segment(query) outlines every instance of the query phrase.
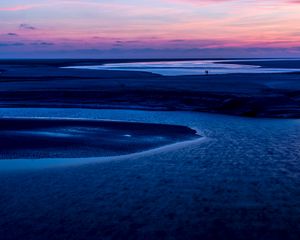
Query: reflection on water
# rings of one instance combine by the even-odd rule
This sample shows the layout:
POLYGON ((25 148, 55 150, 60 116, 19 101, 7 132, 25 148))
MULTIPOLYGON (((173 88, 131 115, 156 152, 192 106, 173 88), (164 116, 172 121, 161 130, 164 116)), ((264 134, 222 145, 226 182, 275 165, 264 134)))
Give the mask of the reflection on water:
MULTIPOLYGON (((103 70, 126 71, 144 71, 167 76, 192 75, 220 74, 241 73, 278 73, 295 72, 300 71, 300 69, 269 68, 262 68, 259 66, 248 65, 232 64, 221 63, 221 61, 199 60, 195 61, 173 61, 151 62, 124 63, 107 64, 96 66, 77 66, 67 67, 70 68, 84 69, 103 70)), ((224 62, 230 62, 229 60, 224 62)))

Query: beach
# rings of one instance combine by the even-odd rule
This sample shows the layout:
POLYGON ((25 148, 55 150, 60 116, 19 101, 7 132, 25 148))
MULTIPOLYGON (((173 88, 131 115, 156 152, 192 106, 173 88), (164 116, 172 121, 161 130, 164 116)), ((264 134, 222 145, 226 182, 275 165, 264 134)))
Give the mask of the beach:
POLYGON ((0 240, 300 240, 300 0, 113 0, 53 0, 49 1, 27 0, 1 0, 0 6, 0 240))
POLYGON ((297 239, 300 233, 298 226, 300 213, 299 198, 299 140, 300 129, 299 120, 265 119, 249 118, 191 112, 139 111, 129 110, 54 109, 1 109, 0 114, 9 118, 24 117, 81 118, 98 119, 112 119, 123 122, 135 122, 189 126, 198 130, 206 141, 198 141, 150 152, 120 158, 98 159, 77 162, 72 166, 69 159, 57 166, 34 168, 34 163, 41 160, 33 160, 32 168, 4 171, 0 175, 1 208, 0 233, 4 239, 62 239, 66 238, 87 239, 145 239, 239 239, 297 239))
MULTIPOLYGON (((169 76, 143 71, 69 69, 64 66, 103 64, 108 61, 92 60, 1 60, 0 65, 0 130, 1 134, 0 155, 0 237, 6 240, 25 239, 156 239, 198 239, 293 240, 299 237, 300 207, 299 174, 300 94, 299 73, 295 71, 282 73, 241 73, 177 76, 169 76)), ((278 61, 260 61, 261 67, 279 66, 278 61)), ((285 66, 297 68, 300 61, 290 60, 285 66)))
POLYGON ((105 121, 93 121, 85 119, 49 119, 49 117, 40 119, 36 118, 4 118, 0 119, 0 131, 2 136, 0 150, 0 157, 2 160, 9 159, 32 159, 55 158, 79 158, 90 157, 115 156, 144 151, 150 149, 182 141, 190 140, 199 137, 194 130, 181 126, 177 126, 157 124, 149 124, 129 122, 105 121))
MULTIPOLYGON (((300 117, 300 101, 298 96, 300 91, 299 73, 295 72, 290 73, 232 74, 218 75, 164 76, 147 72, 118 71, 79 69, 66 69, 61 67, 74 66, 85 66, 104 64, 110 61, 92 60, 14 60, 7 61, 1 60, 0 64, 1 80, 0 85, 1 89, 0 98, 1 107, 48 107, 112 109, 139 109, 143 110, 190 111, 218 113, 233 115, 255 117, 292 118, 300 117)), ((278 61, 260 61, 259 64, 263 67, 277 67, 283 62, 283 66, 290 66, 290 68, 299 68, 300 61, 294 60, 278 61)), ((252 60, 248 62, 243 61, 243 64, 253 64, 252 60)), ((114 60, 113 62, 127 62, 124 60, 114 60)))

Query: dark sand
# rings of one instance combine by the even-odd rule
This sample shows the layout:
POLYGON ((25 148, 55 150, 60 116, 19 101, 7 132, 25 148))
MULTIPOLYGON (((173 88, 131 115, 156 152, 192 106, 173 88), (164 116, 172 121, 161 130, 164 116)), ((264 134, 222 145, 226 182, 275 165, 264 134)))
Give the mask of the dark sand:
POLYGON ((170 144, 181 141, 190 140, 199 137, 194 130, 181 126, 157 124, 151 124, 127 122, 104 121, 78 120, 16 119, 9 119, 0 119, 0 132, 1 136, 0 153, 0 159, 29 159, 52 158, 76 158, 91 157, 116 156, 138 152, 170 144))
MULTIPOLYGON (((257 117, 294 118, 300 118, 300 73, 274 74, 239 74, 196 76, 183 76, 169 77, 143 72, 115 71, 82 70, 74 69, 62 69, 58 67, 74 65, 97 65, 110 62, 126 62, 126 60, 29 60, 0 60, 0 107, 51 107, 94 108, 167 110, 181 110, 220 113, 235 115, 257 117)), ((280 61, 238 62, 242 64, 253 64, 265 67, 282 67, 299 68, 300 61, 294 60, 282 60, 280 61)), ((128 62, 139 60, 127 60, 128 62)))
MULTIPOLYGON (((194 113, 163 112, 101 111, 81 109, 64 109, 57 113, 44 110, 40 116, 30 108, 26 116, 82 117, 116 119, 122 122, 54 120, 0 120, 1 150, 11 152, 5 156, 11 158, 39 156, 45 157, 66 156, 84 156, 124 154, 152 148, 175 142, 195 138, 195 132, 187 128, 175 126, 173 124, 192 126, 200 129, 207 141, 147 155, 129 156, 123 161, 112 161, 67 167, 36 170, 0 172, 0 240, 30 239, 96 239, 150 239, 267 240, 298 240, 300 235, 299 146, 300 125, 298 120, 259 119, 194 113), (165 123, 171 125, 126 123, 126 121, 165 123)), ((96 65, 109 61, 89 60, 64 60, 6 61, 2 60, 0 66, 0 106, 19 107, 122 108, 200 111, 259 117, 300 117, 300 74, 242 74, 199 76, 165 77, 149 73, 100 71, 63 69, 57 67, 73 65, 96 65)), ((22 116, 22 110, 14 108, 12 117, 22 116)), ((297 63, 293 61, 284 61, 285 67, 297 63)), ((275 66, 276 62, 264 62, 265 66, 275 66)), ((43 160, 32 160, 33 164, 43 160)), ((0 115, 5 116, 8 112, 4 112, 0 115)))
MULTIPOLYGON (((46 117, 50 115, 57 117, 77 117, 115 119, 122 121, 161 123, 192 126, 200 130, 206 140, 169 149, 128 156, 119 160, 97 161, 92 163, 41 169, 0 172, 0 240, 66 240, 138 240, 142 239, 153 240, 273 240, 300 240, 300 150, 299 146, 300 126, 299 120, 245 118, 212 114, 189 112, 92 110, 88 109, 52 109, 48 112, 44 109, 9 109, 0 111, 2 115, 19 116, 27 116, 46 117)), ((30 161, 43 163, 42 159, 30 161)))

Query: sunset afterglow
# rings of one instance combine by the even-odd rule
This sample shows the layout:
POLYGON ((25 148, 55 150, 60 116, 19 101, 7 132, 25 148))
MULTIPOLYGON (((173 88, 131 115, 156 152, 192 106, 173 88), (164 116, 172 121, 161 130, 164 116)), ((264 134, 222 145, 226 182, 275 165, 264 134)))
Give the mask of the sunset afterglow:
POLYGON ((33 57, 58 57, 62 55, 69 57, 192 57, 262 57, 266 55, 273 57, 300 57, 300 2, 291 0, 175 0, 114 0, 110 1, 92 0, 83 1, 79 0, 13 0, 0 2, 0 54, 4 57, 23 57, 29 54, 33 57))

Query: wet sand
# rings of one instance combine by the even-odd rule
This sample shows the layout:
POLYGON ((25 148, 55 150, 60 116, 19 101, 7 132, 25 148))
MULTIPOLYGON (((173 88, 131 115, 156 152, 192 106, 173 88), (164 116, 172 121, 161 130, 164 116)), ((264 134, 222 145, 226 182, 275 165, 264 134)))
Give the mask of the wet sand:
MULTIPOLYGON (((299 120, 289 119, 265 119, 249 118, 192 112, 183 112, 73 109, 0 109, 1 116, 14 117, 36 117, 114 119, 123 122, 128 121, 174 125, 186 125, 200 130, 201 135, 207 137, 206 141, 183 145, 170 149, 166 148, 146 154, 132 155, 112 161, 96 161, 92 163, 41 169, 29 169, 18 171, 0 172, 0 238, 5 240, 26 239, 34 240, 47 239, 55 240, 66 239, 145 239, 154 240, 161 239, 254 240, 299 240, 300 202, 299 176, 300 172, 300 151, 299 146, 300 124, 299 120)), ((32 164, 43 161, 32 159, 32 164)))
MULTIPOLYGON (((196 76, 183 76, 169 77, 143 72, 117 71, 107 71, 68 69, 61 69, 60 67, 76 65, 97 65, 110 62, 126 62, 126 60, 39 60, 0 60, 0 107, 47 107, 113 109, 175 110, 207 112, 253 117, 300 118, 300 73, 272 74, 239 74, 196 76)), ((267 67, 288 67, 295 68, 299 67, 300 61, 292 60, 268 61, 256 63, 267 67)), ((251 62, 239 62, 243 64, 251 64, 251 62)))
POLYGON ((151 124, 130 122, 83 120, 67 119, 50 119, 2 118, 0 121, 0 133, 1 137, 0 152, 0 161, 4 159, 34 159, 55 158, 78 158, 91 157, 118 156, 147 150, 183 141, 195 139, 200 137, 195 131, 187 127, 181 126, 157 124, 151 124))
MULTIPOLYGON (((90 60, 55 60, 13 61, 1 60, 0 65, 0 107, 12 107, 6 109, 0 108, 1 158, 8 158, 0 163, 15 163, 16 169, 2 170, 0 176, 0 240, 29 239, 176 239, 287 240, 299 239, 300 233, 299 227, 300 217, 299 163, 300 155, 299 145, 300 125, 299 120, 289 119, 258 119, 258 117, 300 118, 300 74, 241 74, 169 77, 143 72, 124 72, 59 69, 64 66, 103 63, 108 61, 90 60), (162 111, 99 110, 104 108, 145 109, 162 111), (212 112, 255 117, 247 118, 198 112, 212 112), (88 156, 109 156, 107 161, 96 159, 89 161, 88 156), (206 141, 197 141, 198 137, 193 129, 197 129, 206 141), (168 110, 182 110, 186 112, 173 112, 168 110), (113 122, 102 119, 113 119, 119 122, 113 122), (46 161, 51 164, 40 167, 46 161)), ((284 61, 284 65, 299 64, 295 62, 284 61)), ((265 61, 265 66, 279 63, 265 61)))

